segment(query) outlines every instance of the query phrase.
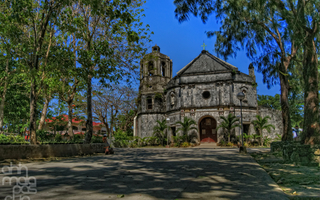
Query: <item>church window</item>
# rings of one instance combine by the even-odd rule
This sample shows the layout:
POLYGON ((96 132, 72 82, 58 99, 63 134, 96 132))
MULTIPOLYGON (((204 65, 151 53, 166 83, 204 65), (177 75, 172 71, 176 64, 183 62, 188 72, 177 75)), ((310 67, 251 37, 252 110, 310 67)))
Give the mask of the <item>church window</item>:
POLYGON ((153 71, 154 69, 153 62, 150 61, 148 65, 148 74, 149 76, 153 76, 153 71))
POLYGON ((161 69, 162 71, 161 72, 162 76, 165 76, 165 62, 162 62, 161 65, 161 69))
POLYGON ((202 94, 202 95, 204 99, 208 99, 210 96, 210 92, 208 91, 204 91, 202 94))
POLYGON ((152 97, 147 97, 147 109, 150 110, 152 109, 152 97))

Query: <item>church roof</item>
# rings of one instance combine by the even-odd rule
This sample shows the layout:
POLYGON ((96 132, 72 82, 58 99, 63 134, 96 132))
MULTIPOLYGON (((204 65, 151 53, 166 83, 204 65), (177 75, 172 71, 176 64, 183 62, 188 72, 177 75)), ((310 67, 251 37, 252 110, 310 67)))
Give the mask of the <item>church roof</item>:
POLYGON ((207 51, 203 50, 200 55, 193 60, 179 71, 178 70, 177 75, 188 74, 193 74, 198 72, 201 73, 214 72, 233 71, 233 70, 238 71, 238 68, 226 62, 211 54, 207 51))

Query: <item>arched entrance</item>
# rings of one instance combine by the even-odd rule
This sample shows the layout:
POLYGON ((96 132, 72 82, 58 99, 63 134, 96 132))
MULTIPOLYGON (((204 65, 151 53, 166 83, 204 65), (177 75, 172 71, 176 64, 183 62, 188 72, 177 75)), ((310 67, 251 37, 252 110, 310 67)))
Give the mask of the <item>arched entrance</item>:
POLYGON ((200 131, 200 141, 203 142, 217 142, 217 123, 215 119, 211 117, 206 117, 201 120, 199 125, 200 131))

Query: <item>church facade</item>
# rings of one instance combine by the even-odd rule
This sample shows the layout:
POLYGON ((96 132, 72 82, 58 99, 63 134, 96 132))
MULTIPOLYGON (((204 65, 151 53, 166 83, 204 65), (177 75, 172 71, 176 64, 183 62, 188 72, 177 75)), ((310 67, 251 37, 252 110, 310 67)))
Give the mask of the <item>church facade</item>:
MULTIPOLYGON (((255 115, 270 116, 269 122, 275 126, 275 130, 270 133, 264 132, 264 135, 274 139, 277 133, 282 135, 282 121, 281 112, 267 108, 258 106, 257 101, 257 93, 254 69, 252 65, 249 66, 249 75, 239 71, 238 68, 214 56, 204 49, 197 57, 179 71, 175 77, 172 77, 172 60, 167 56, 159 52, 161 47, 157 46, 152 47, 152 52, 144 57, 140 63, 140 69, 139 106, 137 115, 134 121, 134 135, 141 137, 149 137, 153 135, 153 129, 157 124, 157 120, 166 120, 169 127, 169 137, 178 135, 177 129, 180 127, 175 123, 183 120, 185 116, 196 121, 197 125, 197 130, 193 130, 189 133, 196 142, 219 142, 224 136, 224 129, 216 129, 222 121, 221 116, 227 117, 230 112, 240 118, 240 102, 237 98, 237 94, 242 91, 245 95, 245 99, 242 102, 243 123, 244 133, 251 135, 256 133, 252 121, 256 119, 255 115)), ((240 127, 234 130, 234 135, 240 135, 240 127)))

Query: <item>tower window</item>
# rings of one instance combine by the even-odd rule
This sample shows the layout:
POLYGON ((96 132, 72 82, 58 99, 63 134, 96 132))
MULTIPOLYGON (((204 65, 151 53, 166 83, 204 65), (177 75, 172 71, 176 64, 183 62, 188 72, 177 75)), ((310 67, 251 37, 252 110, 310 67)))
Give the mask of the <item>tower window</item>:
POLYGON ((152 97, 148 96, 150 97, 147 97, 147 109, 150 110, 152 109, 152 97))
POLYGON ((148 65, 148 72, 149 76, 153 76, 153 70, 154 66, 153 68, 153 62, 150 61, 148 65))
POLYGON ((165 62, 162 62, 161 65, 162 72, 162 76, 165 76, 165 62))

